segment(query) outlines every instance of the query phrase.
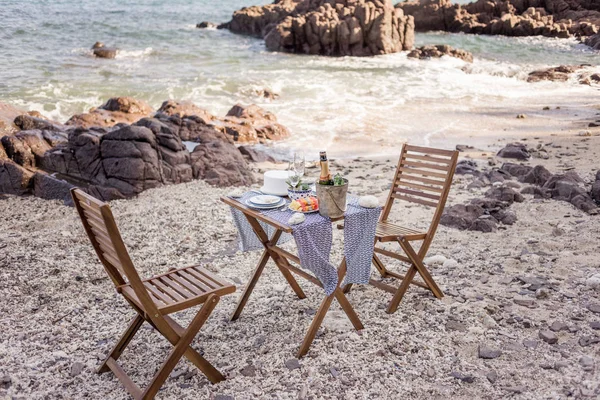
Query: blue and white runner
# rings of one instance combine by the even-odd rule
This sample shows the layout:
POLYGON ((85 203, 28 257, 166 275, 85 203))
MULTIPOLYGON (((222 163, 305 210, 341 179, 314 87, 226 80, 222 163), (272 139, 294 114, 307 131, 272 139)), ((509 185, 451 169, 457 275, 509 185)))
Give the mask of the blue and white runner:
MULTIPOLYGON (((330 256, 332 244, 332 225, 330 219, 323 217, 318 213, 305 214, 306 219, 303 223, 296 225, 291 225, 292 235, 283 233, 278 242, 280 244, 287 242, 293 237, 296 242, 298 253, 302 267, 311 271, 320 281, 323 285, 326 295, 332 294, 338 285, 337 269, 330 263, 330 256)), ((344 254, 346 258, 347 272, 345 283, 366 284, 369 280, 372 259, 376 225, 382 208, 365 208, 358 205, 358 198, 354 196, 348 196, 348 206, 345 214, 344 231, 344 254)), ((240 211, 232 207, 233 220, 238 230, 238 235, 240 250, 245 251, 257 250, 263 247, 244 214, 240 211)), ((258 211, 268 217, 286 225, 293 212, 286 208, 282 209, 258 211)), ((258 221, 270 238, 276 229, 268 224, 258 221)), ((237 199, 244 205, 246 200, 258 195, 257 193, 249 192, 237 199)))

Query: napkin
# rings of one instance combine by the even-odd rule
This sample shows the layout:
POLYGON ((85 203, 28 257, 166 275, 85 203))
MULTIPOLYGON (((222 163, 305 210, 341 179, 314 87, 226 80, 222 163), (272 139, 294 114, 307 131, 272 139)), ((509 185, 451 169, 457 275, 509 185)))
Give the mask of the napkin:
POLYGON ((296 225, 304 222, 306 218, 304 214, 300 213, 294 213, 287 222, 291 225, 296 225))
POLYGON ((379 202, 377 198, 376 197, 371 195, 366 195, 368 196, 364 196, 360 197, 358 202, 361 207, 370 208, 375 208, 379 206, 379 202))

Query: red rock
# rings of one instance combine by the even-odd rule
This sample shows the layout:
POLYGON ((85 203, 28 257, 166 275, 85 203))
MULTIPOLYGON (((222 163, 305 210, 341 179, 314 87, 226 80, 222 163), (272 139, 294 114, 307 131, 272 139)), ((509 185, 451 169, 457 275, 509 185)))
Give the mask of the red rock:
POLYGON ((130 97, 118 97, 110 99, 104 104, 98 108, 90 110, 90 112, 76 115, 70 118, 65 125, 82 127, 87 128, 95 126, 102 127, 111 127, 119 123, 123 123, 132 124, 145 117, 150 116, 153 111, 149 105, 142 101, 134 99, 130 97))

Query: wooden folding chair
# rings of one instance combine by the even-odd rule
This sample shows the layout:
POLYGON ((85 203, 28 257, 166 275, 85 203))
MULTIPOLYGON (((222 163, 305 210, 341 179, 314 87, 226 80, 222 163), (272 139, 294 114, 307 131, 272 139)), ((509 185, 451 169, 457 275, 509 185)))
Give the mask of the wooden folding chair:
MULTIPOLYGON (((375 248, 373 258, 373 263, 383 278, 392 277, 401 280, 401 285, 397 288, 382 282, 371 279, 369 283, 394 295, 387 308, 388 313, 395 312, 410 284, 430 289, 437 298, 443 297, 443 293, 431 276, 423 262, 441 218, 451 185, 458 157, 458 152, 424 147, 413 146, 405 144, 402 148, 393 183, 376 229, 375 248), (423 232, 391 223, 388 219, 394 200, 402 200, 435 208, 432 221, 427 231, 423 232), (411 264, 405 276, 388 270, 381 261, 377 254, 381 254, 411 264), (376 246, 379 242, 397 242, 405 254, 399 254, 376 246), (416 251, 410 243, 414 241, 421 241, 421 247, 416 251), (413 280, 418 271, 424 282, 413 280)), ((345 289, 346 293, 351 287, 347 286, 345 289)))
POLYGON ((194 266, 171 270, 167 273, 142 280, 136 271, 121 237, 108 204, 102 202, 77 189, 73 189, 71 193, 86 232, 103 266, 116 287, 117 292, 121 294, 137 313, 116 345, 99 368, 98 373, 103 373, 111 370, 135 399, 150 399, 154 397, 182 356, 184 356, 200 369, 213 384, 225 379, 222 374, 189 345, 217 304, 221 296, 235 292, 235 287, 200 266, 194 266), (140 389, 122 369, 117 360, 145 320, 170 342, 174 347, 145 390, 140 389), (194 307, 203 304, 187 328, 180 327, 168 314, 194 307))

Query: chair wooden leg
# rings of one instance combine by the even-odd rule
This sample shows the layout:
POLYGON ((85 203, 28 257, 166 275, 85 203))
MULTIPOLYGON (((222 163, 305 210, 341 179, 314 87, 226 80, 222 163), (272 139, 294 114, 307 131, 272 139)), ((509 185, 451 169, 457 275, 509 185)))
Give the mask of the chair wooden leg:
POLYGON ((417 271, 415 267, 411 266, 408 270, 405 276, 396 292, 388 305, 386 312, 390 314, 394 313, 397 309, 401 301, 417 271))
POLYGON ((375 253, 374 252, 372 261, 378 271, 382 277, 382 278, 386 278, 388 276, 388 272, 386 268, 380 259, 379 259, 375 253))
POLYGON ((144 321, 143 317, 138 314, 132 320, 129 325, 127 329, 113 349, 99 368, 97 372, 99 374, 106 372, 110 370, 109 366, 107 364, 111 359, 115 361, 119 358, 122 353, 142 325, 144 321))
POLYGON ((251 278, 247 284, 242 294, 230 319, 232 321, 238 319, 250 296, 270 257, 270 253, 266 250, 265 250, 262 255, 260 260, 255 269, 251 278))
POLYGON ((184 333, 179 339, 168 357, 157 372, 150 384, 143 393, 142 399, 152 399, 168 377, 183 355, 189 351, 189 346, 192 341, 198 332, 210 315, 219 301, 219 297, 213 294, 207 300, 198 312, 184 333))
POLYGON ((443 293, 436 283, 433 279, 429 272, 424 265, 420 256, 414 250, 406 239, 402 239, 398 241, 405 252, 409 257, 413 263, 419 273, 434 295, 438 299, 443 297, 443 293))

